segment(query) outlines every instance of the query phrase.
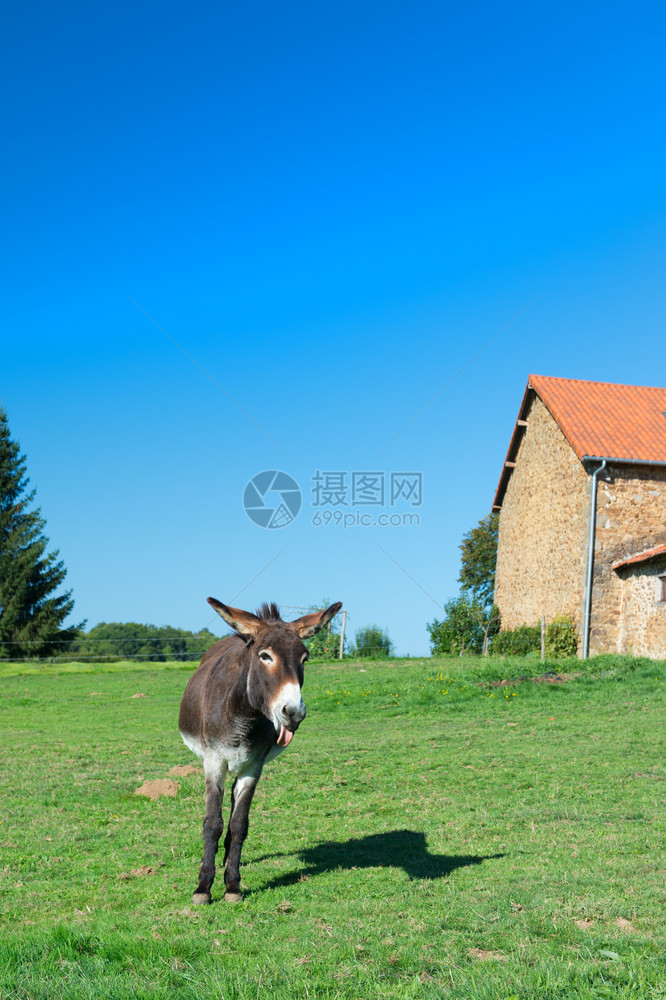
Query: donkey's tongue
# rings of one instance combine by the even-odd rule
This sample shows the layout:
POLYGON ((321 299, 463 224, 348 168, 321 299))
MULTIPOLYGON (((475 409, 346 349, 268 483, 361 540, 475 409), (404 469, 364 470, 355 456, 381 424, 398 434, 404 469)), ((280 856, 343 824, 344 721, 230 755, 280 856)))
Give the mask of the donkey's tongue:
POLYGON ((295 734, 291 731, 287 730, 283 725, 281 725, 279 734, 277 740, 278 745, 284 747, 288 746, 292 739, 295 734))

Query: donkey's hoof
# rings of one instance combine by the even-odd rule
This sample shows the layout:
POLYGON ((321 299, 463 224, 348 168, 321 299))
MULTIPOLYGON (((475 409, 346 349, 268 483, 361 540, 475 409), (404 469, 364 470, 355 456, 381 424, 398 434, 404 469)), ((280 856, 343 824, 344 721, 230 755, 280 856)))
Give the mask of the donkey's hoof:
POLYGON ((225 902, 236 903, 242 901, 243 897, 242 892, 226 891, 224 897, 225 902))
POLYGON ((196 905, 211 904, 211 897, 210 893, 200 893, 198 892, 193 894, 192 901, 192 905, 196 905))

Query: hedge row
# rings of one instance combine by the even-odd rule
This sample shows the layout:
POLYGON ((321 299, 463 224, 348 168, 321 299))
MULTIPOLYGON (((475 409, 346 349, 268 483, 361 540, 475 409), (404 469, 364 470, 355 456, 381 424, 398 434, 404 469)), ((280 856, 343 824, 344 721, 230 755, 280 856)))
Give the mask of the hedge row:
MULTIPOLYGON (((515 629, 503 631, 492 638, 492 653, 499 655, 521 655, 540 654, 541 646, 541 625, 529 626, 524 624, 515 629)), ((576 655, 578 644, 578 635, 575 622, 567 615, 558 615, 546 626, 545 645, 545 655, 550 658, 571 657, 576 655)))

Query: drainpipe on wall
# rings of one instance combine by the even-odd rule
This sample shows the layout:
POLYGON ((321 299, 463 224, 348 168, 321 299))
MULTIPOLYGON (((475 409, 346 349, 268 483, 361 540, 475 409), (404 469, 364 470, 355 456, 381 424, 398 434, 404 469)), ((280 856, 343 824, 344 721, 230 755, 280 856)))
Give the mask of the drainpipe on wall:
POLYGON ((583 651, 582 658, 587 660, 589 652, 590 625, 594 561, 594 548, 596 529, 597 485, 597 477, 606 467, 607 462, 604 458, 601 465, 592 473, 592 488, 590 518, 590 529, 588 549, 587 581, 585 603, 585 616, 583 634, 583 651))

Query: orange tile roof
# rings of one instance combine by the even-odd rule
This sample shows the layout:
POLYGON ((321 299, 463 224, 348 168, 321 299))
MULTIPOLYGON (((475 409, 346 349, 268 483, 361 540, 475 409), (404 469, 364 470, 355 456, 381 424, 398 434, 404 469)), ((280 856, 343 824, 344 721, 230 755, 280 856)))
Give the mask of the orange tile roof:
POLYGON ((538 395, 562 430, 578 458, 606 458, 638 464, 666 463, 666 388, 635 386, 530 375, 495 496, 493 510, 501 509, 507 484, 514 466, 534 394, 538 395))
POLYGON ((553 416, 580 459, 585 456, 606 457, 638 462, 666 462, 666 388, 635 386, 529 375, 528 386, 534 389, 553 416))
POLYGON ((620 561, 612 565, 613 570, 630 565, 645 562, 662 555, 666 555, 666 544, 662 544, 638 554, 620 561))

